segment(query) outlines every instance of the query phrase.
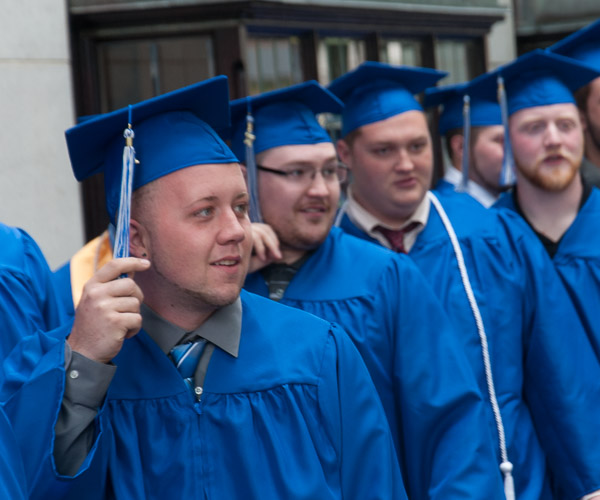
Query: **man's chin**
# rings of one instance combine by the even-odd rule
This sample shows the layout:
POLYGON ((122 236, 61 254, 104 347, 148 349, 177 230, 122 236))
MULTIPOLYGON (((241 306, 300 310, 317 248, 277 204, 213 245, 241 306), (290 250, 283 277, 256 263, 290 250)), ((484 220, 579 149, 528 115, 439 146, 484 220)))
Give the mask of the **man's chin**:
POLYGON ((286 249, 285 248, 293 250, 310 251, 317 249, 326 239, 329 233, 329 228, 327 231, 323 231, 316 234, 306 234, 298 235, 290 241, 286 242, 282 242, 282 249, 286 249))
POLYGON ((541 172, 535 176, 534 183, 539 187, 548 191, 559 192, 564 190, 571 185, 577 174, 577 169, 572 166, 569 169, 565 168, 548 172, 541 172))
POLYGON ((219 293, 212 294, 208 299, 208 301, 213 307, 218 308, 224 307, 229 305, 235 302, 238 298, 240 294, 241 290, 241 286, 230 290, 219 293))

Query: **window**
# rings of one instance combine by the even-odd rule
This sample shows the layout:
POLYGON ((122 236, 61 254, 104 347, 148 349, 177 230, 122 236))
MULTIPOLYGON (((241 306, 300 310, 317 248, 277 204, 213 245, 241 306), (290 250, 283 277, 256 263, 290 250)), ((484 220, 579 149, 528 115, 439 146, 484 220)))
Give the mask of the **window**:
POLYGON ((442 85, 464 82, 472 79, 485 71, 483 52, 483 45, 481 39, 467 40, 437 39, 435 46, 435 52, 436 68, 443 71, 448 71, 449 75, 442 80, 442 85))
POLYGON ((254 95, 302 82, 303 78, 301 65, 300 42, 297 37, 277 38, 269 38, 249 37, 247 42, 246 51, 247 74, 249 89, 249 95, 254 95))
POLYGON ((362 40, 348 38, 326 37, 320 41, 318 49, 317 60, 320 83, 325 86, 338 77, 355 68, 366 60, 366 43, 362 40))
POLYGON ((419 41, 413 40, 389 39, 385 39, 381 45, 379 53, 380 61, 383 62, 396 65, 422 66, 422 59, 421 55, 422 51, 422 45, 419 41))
POLYGON ((103 42, 98 47, 101 88, 101 102, 102 112, 108 112, 176 89, 215 76, 215 71, 212 42, 210 36, 199 36, 184 38, 169 38, 153 40, 135 40, 103 42))

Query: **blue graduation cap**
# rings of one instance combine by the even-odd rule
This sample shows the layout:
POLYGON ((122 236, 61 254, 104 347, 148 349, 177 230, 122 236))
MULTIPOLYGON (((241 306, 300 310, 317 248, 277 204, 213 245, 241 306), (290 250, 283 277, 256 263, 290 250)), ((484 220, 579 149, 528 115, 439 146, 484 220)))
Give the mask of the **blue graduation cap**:
POLYGON ((464 124, 464 118, 465 96, 468 96, 470 124, 473 127, 498 125, 502 125, 501 111, 498 103, 496 99, 484 99, 470 96, 469 83, 461 83, 440 87, 433 87, 426 89, 423 104, 425 108, 441 105, 443 107, 439 118, 439 131, 442 136, 451 129, 462 128, 464 124))
POLYGON ((599 19, 558 42, 547 49, 548 51, 578 60, 600 71, 600 21, 599 19))
POLYGON ((328 86, 329 90, 344 102, 342 137, 364 125, 380 121, 410 110, 423 110, 413 95, 419 93, 432 86, 439 80, 448 74, 434 69, 405 66, 396 66, 377 62, 367 61, 362 64, 352 71, 336 79, 328 86))
POLYGON ((521 56, 515 60, 473 80, 470 85, 470 95, 475 98, 492 99, 497 96, 500 104, 505 130, 505 164, 502 171, 503 178, 501 184, 510 185, 515 178, 511 144, 508 138, 508 117, 519 110, 533 107, 575 102, 572 92, 589 82, 600 74, 589 67, 576 61, 541 49, 537 49, 521 56))
POLYGON ((117 225, 115 248, 115 257, 128 255, 129 206, 132 191, 154 180, 180 169, 200 164, 237 163, 237 159, 213 129, 225 128, 229 123, 229 98, 227 78, 220 76, 130 106, 113 112, 93 117, 67 130, 65 134, 70 158, 75 177, 80 181, 100 172, 104 173, 106 205, 111 221, 117 225))
POLYGON ((443 108, 439 118, 439 133, 444 136, 449 130, 462 128, 463 139, 462 179, 458 189, 466 192, 468 180, 470 134, 471 127, 502 125, 501 109, 497 101, 471 97, 468 82, 440 87, 433 87, 426 89, 423 104, 425 108, 442 105, 443 108))
POLYGON ((238 158, 246 163, 251 204, 250 216, 253 221, 261 221, 256 184, 256 171, 254 155, 275 147, 290 145, 315 144, 332 141, 329 134, 317 121, 316 113, 340 113, 343 106, 340 100, 315 81, 309 81, 281 89, 236 100, 231 103, 231 129, 224 134, 231 136, 231 147, 238 158))
POLYGON ((475 79, 470 84, 470 96, 488 99, 492 99, 505 88, 506 100, 506 109, 508 116, 519 110, 532 107, 563 103, 575 103, 572 92, 589 82, 600 74, 596 71, 576 61, 541 49, 537 49, 521 56, 513 61, 475 79))
POLYGON ((313 80, 257 95, 231 101, 232 149, 240 159, 244 158, 243 140, 246 127, 246 120, 248 113, 253 117, 255 137, 253 147, 255 154, 275 147, 287 145, 314 144, 325 142, 331 142, 331 138, 318 122, 315 115, 323 112, 340 113, 343 107, 342 102, 317 82, 313 80))

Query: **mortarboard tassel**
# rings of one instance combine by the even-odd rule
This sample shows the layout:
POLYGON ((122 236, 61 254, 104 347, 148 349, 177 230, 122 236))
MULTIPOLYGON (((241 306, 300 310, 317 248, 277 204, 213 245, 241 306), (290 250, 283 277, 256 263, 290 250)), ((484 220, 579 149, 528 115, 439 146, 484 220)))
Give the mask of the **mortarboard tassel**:
POLYGON ((254 119, 251 112, 250 100, 248 100, 246 123, 246 128, 244 141, 245 147, 245 159, 247 174, 248 189, 250 197, 250 201, 249 214, 251 222, 262 222, 262 218, 258 196, 257 173, 255 158, 253 144, 256 137, 253 133, 254 123, 254 119))
POLYGON ((125 140, 125 144, 123 152, 122 175, 121 182, 119 207, 117 217, 114 250, 113 254, 115 258, 123 258, 129 256, 129 231, 132 187, 135 161, 135 150, 133 146, 134 133, 131 127, 131 106, 129 109, 129 123, 123 134, 125 140))
POLYGON ((504 128, 504 155, 500 178, 500 186, 504 187, 513 186, 516 181, 515 166, 509 134, 508 121, 508 116, 506 95, 503 78, 500 75, 497 80, 498 90, 498 101, 500 105, 502 121, 504 128))
POLYGON ((463 95, 463 152, 461 169, 462 167, 462 176, 461 181, 456 190, 460 192, 466 192, 468 188, 469 174, 469 163, 470 141, 471 124, 470 119, 470 99, 469 95, 463 95))

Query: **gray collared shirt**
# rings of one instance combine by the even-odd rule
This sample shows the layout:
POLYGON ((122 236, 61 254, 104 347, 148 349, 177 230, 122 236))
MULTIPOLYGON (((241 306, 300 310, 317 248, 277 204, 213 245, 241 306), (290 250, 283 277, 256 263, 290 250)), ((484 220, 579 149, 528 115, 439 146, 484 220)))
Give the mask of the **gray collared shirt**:
MULTIPOLYGON (((66 475, 74 475, 82 464, 93 444, 94 432, 93 422, 103 401, 116 370, 114 365, 95 362, 70 349, 69 344, 65 343, 65 366, 66 370, 65 389, 61 408, 55 427, 55 437, 54 455, 58 471, 66 475)), ((196 396, 200 398, 208 364, 215 346, 235 357, 238 356, 241 335, 242 315, 241 299, 239 297, 235 302, 216 311, 199 327, 191 332, 187 332, 166 320, 143 304, 141 309, 143 329, 167 356, 175 345, 201 338, 206 339, 208 343, 199 361, 195 374, 196 396)))
POLYGON ((205 339, 208 343, 202 354, 195 372, 194 380, 198 399, 201 395, 207 368, 215 346, 221 349, 234 357, 238 356, 241 333, 242 310, 241 301, 239 297, 235 302, 216 311, 199 327, 189 333, 163 318, 146 305, 142 303, 141 312, 143 329, 167 356, 174 346, 187 342, 192 342, 200 338, 205 339))
POLYGON ((411 230, 406 232, 404 236, 404 247, 408 253, 416 242, 419 234, 423 231, 427 224, 430 211, 430 201, 428 196, 424 196, 412 215, 400 225, 396 226, 391 226, 381 221, 358 203, 354 197, 352 190, 352 186, 349 186, 347 194, 347 199, 343 207, 350 220, 360 229, 364 231, 371 237, 376 240, 383 246, 387 248, 391 248, 391 244, 387 239, 377 228, 377 226, 382 226, 388 229, 395 230, 403 229, 414 222, 419 223, 411 230))

